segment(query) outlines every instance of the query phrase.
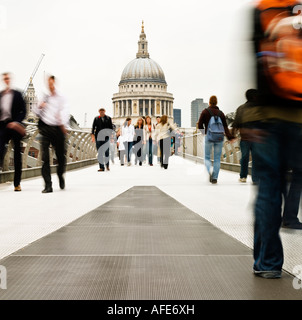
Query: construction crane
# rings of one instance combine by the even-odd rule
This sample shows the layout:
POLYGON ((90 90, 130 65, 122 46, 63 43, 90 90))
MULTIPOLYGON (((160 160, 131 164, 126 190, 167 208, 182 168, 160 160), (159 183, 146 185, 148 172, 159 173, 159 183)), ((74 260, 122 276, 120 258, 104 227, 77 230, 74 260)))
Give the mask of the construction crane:
POLYGON ((43 59, 45 55, 45 54, 42 53, 37 64, 36 65, 31 75, 30 79, 29 79, 23 92, 23 96, 25 96, 27 90, 30 83, 33 79, 43 59))

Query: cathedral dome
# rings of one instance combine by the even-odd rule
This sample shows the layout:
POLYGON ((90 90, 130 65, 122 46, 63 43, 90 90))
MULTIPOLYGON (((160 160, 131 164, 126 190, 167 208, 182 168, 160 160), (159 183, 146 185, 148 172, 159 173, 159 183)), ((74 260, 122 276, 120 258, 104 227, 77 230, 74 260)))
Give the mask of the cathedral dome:
POLYGON ((131 61, 124 69, 122 73, 120 84, 131 82, 155 82, 159 83, 166 84, 164 72, 157 62, 151 59, 146 57, 140 57, 131 61))

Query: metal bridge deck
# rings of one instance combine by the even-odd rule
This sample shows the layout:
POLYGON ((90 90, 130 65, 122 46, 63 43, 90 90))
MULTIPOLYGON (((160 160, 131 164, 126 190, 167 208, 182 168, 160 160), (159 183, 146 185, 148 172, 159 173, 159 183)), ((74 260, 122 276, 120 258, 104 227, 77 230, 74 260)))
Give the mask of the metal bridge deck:
MULTIPOLYGON (((19 195, 10 191, 8 186, 2 186, 1 193, 17 200, 6 209, 14 208, 15 229, 7 223, 5 228, 10 229, 12 252, 4 256, 0 263, 7 268, 7 290, 0 290, 0 300, 38 299, 55 300, 61 299, 144 300, 186 300, 217 299, 221 300, 302 299, 302 290, 293 289, 293 276, 284 271, 281 279, 270 280, 255 277, 252 272, 252 250, 244 240, 250 241, 250 225, 245 215, 248 211, 242 212, 243 219, 238 219, 238 206, 244 204, 249 208, 251 185, 238 185, 236 173, 221 172, 219 185, 214 186, 207 183, 201 166, 185 160, 172 159, 170 170, 164 171, 157 167, 138 167, 122 168, 116 165, 107 173, 97 174, 94 167, 67 173, 67 190, 45 195, 38 193, 37 179, 31 179, 23 182, 23 190, 19 195), (32 219, 27 208, 23 214, 33 221, 20 225, 22 210, 22 197, 27 193, 28 198, 34 195, 37 201, 32 203, 32 219), (241 191, 246 195, 245 202, 241 199, 241 191), (67 210, 68 205, 73 208, 73 215, 67 210), (199 209, 192 210, 186 203, 193 207, 199 205, 199 209), (22 230, 18 237, 23 239, 18 242, 17 230, 22 230), (216 215, 211 224, 209 216, 216 215), (44 202, 44 208, 36 208, 44 202), (238 205, 231 210, 236 200, 238 205), (23 242, 26 234, 28 243, 23 242), (163 189, 169 190, 170 196, 163 189), (87 185, 82 183, 88 179, 87 185), (37 219, 37 211, 41 220, 37 219)), ((293 242, 299 234, 286 232, 293 242)), ((285 252, 291 245, 284 239, 285 252)), ((23 210, 28 206, 30 202, 23 202, 23 210)), ((295 246, 290 256, 299 249, 295 246)))

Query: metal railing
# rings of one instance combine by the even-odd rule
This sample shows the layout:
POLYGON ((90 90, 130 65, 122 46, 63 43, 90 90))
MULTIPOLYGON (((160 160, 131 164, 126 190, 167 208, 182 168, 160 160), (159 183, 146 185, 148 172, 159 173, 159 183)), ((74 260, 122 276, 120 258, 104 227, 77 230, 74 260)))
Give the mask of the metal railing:
MULTIPOLYGON (((204 163, 204 135, 200 132, 190 135, 186 135, 182 137, 182 156, 191 160, 198 162, 204 163)), ((240 172, 240 162, 241 156, 240 145, 240 141, 238 138, 235 142, 231 143, 225 138, 223 145, 222 153, 221 158, 221 168, 232 171, 240 172)), ((213 162, 213 152, 212 150, 211 159, 213 162)), ((251 168, 251 161, 249 165, 249 171, 251 168)))
MULTIPOLYGON (((82 167, 97 162, 97 152, 95 143, 92 142, 91 137, 91 133, 86 131, 72 129, 67 131, 66 140, 66 150, 67 170, 73 168, 82 167)), ((24 175, 24 173, 32 171, 37 168, 41 168, 42 164, 40 144, 41 136, 38 129, 37 124, 25 122, 26 130, 26 136, 21 140, 23 178, 40 175, 40 171, 36 171, 34 175, 29 173, 24 175)), ((0 182, 10 181, 11 179, 14 168, 14 154, 13 143, 11 140, 8 145, 5 157, 3 163, 2 173, 0 173, 0 182)), ((56 157, 55 152, 51 146, 50 149, 50 163, 52 167, 56 165, 56 157)))

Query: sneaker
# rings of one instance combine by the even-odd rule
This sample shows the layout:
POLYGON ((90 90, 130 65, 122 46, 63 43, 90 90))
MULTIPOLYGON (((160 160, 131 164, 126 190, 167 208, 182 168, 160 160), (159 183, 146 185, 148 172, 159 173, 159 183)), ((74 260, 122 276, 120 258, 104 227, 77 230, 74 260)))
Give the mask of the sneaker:
POLYGON ((240 177, 239 182, 246 183, 247 182, 247 178, 241 178, 240 177))
POLYGON ((213 184, 217 184, 217 179, 212 179, 211 183, 213 184))
POLYGON ((20 190, 21 192, 21 186, 19 185, 15 187, 14 190, 15 191, 19 192, 20 190))
POLYGON ((276 279, 281 278, 282 271, 277 271, 279 270, 273 271, 274 270, 270 271, 260 271, 253 269, 253 271, 255 275, 256 276, 261 277, 267 279, 276 279))
POLYGON ((130 162, 126 165, 131 166, 131 163, 130 162))

